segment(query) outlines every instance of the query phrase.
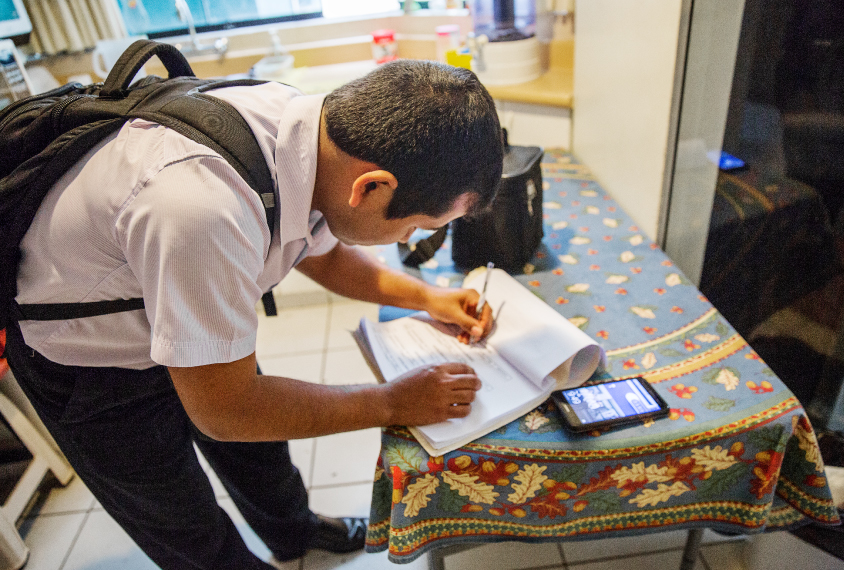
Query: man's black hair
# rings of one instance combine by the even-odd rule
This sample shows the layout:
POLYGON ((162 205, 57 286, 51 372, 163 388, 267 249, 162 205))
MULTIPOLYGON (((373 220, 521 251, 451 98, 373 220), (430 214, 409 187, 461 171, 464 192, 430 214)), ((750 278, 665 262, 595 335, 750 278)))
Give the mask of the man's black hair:
POLYGON ((467 192, 476 194, 477 199, 469 206, 474 213, 489 206, 499 186, 502 172, 503 146, 500 127, 493 100, 472 71, 430 61, 398 60, 381 65, 374 71, 335 90, 327 96, 324 105, 327 134, 340 150, 355 158, 376 164, 380 168, 390 172, 398 179, 398 186, 386 212, 388 220, 417 214, 439 217, 451 210, 456 199, 467 192))

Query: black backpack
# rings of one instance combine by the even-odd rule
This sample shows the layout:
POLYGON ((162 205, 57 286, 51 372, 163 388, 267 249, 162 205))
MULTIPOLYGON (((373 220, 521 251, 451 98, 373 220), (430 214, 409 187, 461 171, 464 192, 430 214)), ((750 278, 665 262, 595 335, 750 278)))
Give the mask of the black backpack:
POLYGON ((274 228, 275 208, 272 175, 251 130, 238 112, 228 103, 205 94, 212 89, 265 83, 257 80, 217 81, 196 78, 184 56, 172 45, 140 39, 131 45, 120 57, 104 83, 85 87, 75 82, 14 103, 0 112, 0 275, 0 331, 13 320, 56 320, 94 316, 144 308, 142 298, 82 303, 18 305, 14 302, 20 255, 20 244, 46 194, 59 178, 97 143, 132 119, 139 118, 158 123, 214 150, 227 160, 263 201, 271 234, 274 228), (148 76, 130 85, 143 63, 157 55, 169 73, 169 79, 148 76))

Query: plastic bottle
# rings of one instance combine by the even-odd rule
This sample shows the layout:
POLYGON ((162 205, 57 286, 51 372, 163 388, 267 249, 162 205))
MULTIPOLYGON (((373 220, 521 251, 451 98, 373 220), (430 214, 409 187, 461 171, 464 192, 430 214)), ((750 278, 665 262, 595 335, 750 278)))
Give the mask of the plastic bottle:
POLYGON ((437 61, 446 62, 446 52, 450 50, 457 50, 460 46, 460 29, 459 25, 453 24, 441 25, 436 27, 436 34, 437 36, 436 47, 437 61))
POLYGON ((373 43, 372 44, 372 53, 376 63, 380 64, 397 59, 397 44, 395 38, 395 32, 390 29, 381 29, 372 32, 373 43))

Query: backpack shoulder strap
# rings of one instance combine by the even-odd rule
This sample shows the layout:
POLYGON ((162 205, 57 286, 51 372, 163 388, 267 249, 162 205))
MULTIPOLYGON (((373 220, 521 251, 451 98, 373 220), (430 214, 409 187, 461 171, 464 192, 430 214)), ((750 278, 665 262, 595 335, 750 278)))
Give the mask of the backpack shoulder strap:
POLYGON ((130 299, 121 299, 92 302, 72 303, 45 303, 20 305, 14 301, 12 302, 11 315, 15 321, 30 320, 45 321, 83 318, 144 309, 144 298, 132 298, 130 299))
POLYGON ((219 153, 260 197, 266 211, 267 223, 272 234, 275 226, 275 203, 273 178, 259 145, 247 123, 234 107, 221 99, 204 94, 211 90, 229 87, 259 85, 267 82, 251 79, 220 81, 194 79, 194 74, 183 54, 174 45, 141 39, 130 45, 118 59, 108 76, 99 95, 100 99, 126 99, 132 97, 134 88, 130 88, 131 81, 144 64, 155 55, 161 60, 168 72, 170 79, 185 78, 177 83, 163 82, 152 86, 150 90, 156 93, 148 99, 141 98, 139 104, 127 113, 127 118, 142 118, 163 125, 219 153), (179 85, 183 88, 168 90, 170 85, 179 85))
POLYGON ((133 117, 146 119, 172 129, 186 137, 212 149, 219 154, 235 169, 238 174, 259 196, 263 204, 270 233, 274 233, 276 223, 275 194, 273 177, 262 151, 251 129, 236 109, 224 100, 205 94, 209 90, 229 87, 258 85, 266 82, 251 80, 209 82, 192 90, 183 96, 173 98, 154 111, 139 111, 131 113, 133 117))

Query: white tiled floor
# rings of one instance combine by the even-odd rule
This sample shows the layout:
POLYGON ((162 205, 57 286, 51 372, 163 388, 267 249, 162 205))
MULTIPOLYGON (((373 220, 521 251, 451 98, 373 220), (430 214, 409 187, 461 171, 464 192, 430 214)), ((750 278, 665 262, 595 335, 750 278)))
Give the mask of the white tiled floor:
MULTIPOLYGON (((295 272, 276 291, 280 313, 277 318, 262 317, 258 343, 258 359, 265 373, 330 384, 375 382, 349 334, 362 316, 377 319, 377 307, 371 304, 343 301, 295 272)), ((65 488, 45 488, 44 497, 20 523, 20 530, 32 553, 25 570, 154 570, 154 566, 100 506, 81 481, 75 479, 65 488)), ((679 568, 686 533, 674 532, 638 537, 552 544, 496 543, 446 557, 447 570, 656 570, 679 568)), ((374 467, 379 447, 379 430, 364 431, 291 442, 291 454, 309 490, 312 509, 330 516, 368 516, 374 467)), ((708 531, 695 570, 844 570, 844 563, 788 534, 780 533, 758 537, 754 542, 730 540, 708 531)), ((375 570, 399 567, 389 563, 385 553, 336 556, 314 551, 301 560, 281 565, 282 570, 375 570)), ((220 504, 228 511, 250 548, 262 559, 270 558, 267 549, 248 528, 222 486, 211 476, 220 504)), ((424 570, 428 566, 425 557, 403 567, 409 570, 424 570)))

